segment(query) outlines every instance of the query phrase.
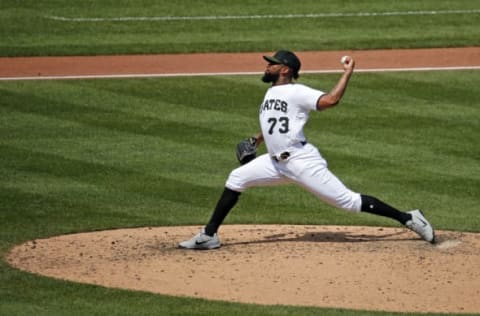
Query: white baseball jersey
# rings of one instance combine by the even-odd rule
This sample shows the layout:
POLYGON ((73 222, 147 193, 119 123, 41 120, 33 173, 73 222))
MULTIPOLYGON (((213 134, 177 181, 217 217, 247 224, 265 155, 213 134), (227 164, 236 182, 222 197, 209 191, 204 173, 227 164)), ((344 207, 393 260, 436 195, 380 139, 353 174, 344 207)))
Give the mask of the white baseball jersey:
POLYGON ((268 152, 273 156, 277 155, 287 150, 294 145, 306 140, 302 130, 308 120, 309 112, 316 109, 317 101, 325 93, 311 88, 302 84, 294 83, 289 84, 280 85, 269 88, 260 107, 259 116, 261 129, 268 152))
POLYGON ((260 107, 259 119, 263 136, 268 152, 237 168, 231 172, 226 182, 225 187, 238 192, 242 192, 249 187, 275 185, 295 182, 310 191, 324 201, 341 209, 358 212, 361 208, 361 195, 347 188, 328 168, 326 160, 322 156, 316 147, 309 143, 305 143, 306 139, 303 133, 303 127, 307 122, 311 111, 316 109, 317 101, 324 93, 301 84, 293 83, 273 86, 269 88, 260 107), (289 155, 281 155, 286 152, 289 155))

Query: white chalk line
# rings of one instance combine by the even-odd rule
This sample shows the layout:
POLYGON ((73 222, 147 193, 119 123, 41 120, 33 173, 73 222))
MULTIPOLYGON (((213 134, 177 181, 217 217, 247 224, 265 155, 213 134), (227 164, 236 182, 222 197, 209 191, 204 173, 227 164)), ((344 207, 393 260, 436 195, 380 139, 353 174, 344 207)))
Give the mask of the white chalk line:
MULTIPOLYGON (((134 74, 107 74, 85 75, 67 75, 45 76, 29 76, 7 77, 0 77, 0 81, 42 80, 56 80, 79 79, 123 79, 146 78, 184 77, 213 76, 227 76, 250 75, 260 75, 264 72, 202 72, 198 73, 156 73, 134 74)), ((480 66, 459 66, 457 67, 423 67, 401 68, 382 68, 360 69, 356 69, 355 72, 360 73, 391 72, 434 71, 468 70, 480 70, 480 66)), ((306 70, 301 72, 301 74, 324 74, 343 73, 343 70, 306 70)))
POLYGON ((135 17, 131 16, 121 17, 68 17, 52 15, 47 15, 43 18, 60 21, 69 22, 111 22, 134 21, 184 21, 207 20, 241 20, 264 19, 288 19, 311 18, 326 18, 349 17, 366 17, 389 16, 402 16, 425 15, 467 14, 476 14, 480 13, 480 9, 471 9, 469 10, 433 10, 411 11, 374 12, 368 12, 344 13, 340 12, 328 13, 298 14, 286 14, 252 15, 224 15, 202 16, 143 16, 135 17))

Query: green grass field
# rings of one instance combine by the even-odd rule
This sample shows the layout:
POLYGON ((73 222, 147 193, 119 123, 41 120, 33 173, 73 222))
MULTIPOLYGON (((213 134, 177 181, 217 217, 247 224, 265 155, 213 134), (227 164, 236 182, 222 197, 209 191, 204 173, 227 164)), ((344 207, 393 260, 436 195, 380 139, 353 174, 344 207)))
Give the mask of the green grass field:
POLYGON ((480 45, 480 4, 478 0, 414 0, 392 1, 365 0, 359 1, 315 0, 291 1, 287 0, 267 1, 246 0, 242 1, 224 0, 207 1, 187 0, 168 1, 164 0, 78 1, 25 1, 3 0, 0 5, 0 56, 37 55, 60 55, 129 54, 226 51, 224 52, 271 51, 283 46, 295 50, 319 50, 471 46, 480 45), (164 17, 185 17, 188 19, 166 20, 157 19, 164 17), (286 15, 298 15, 294 18, 285 18, 286 15), (309 13, 317 16, 307 17, 309 13))
MULTIPOLYGON (((258 105, 266 88, 257 76, 221 76, 215 77, 0 82, 0 262, 0 315, 289 315, 391 315, 386 313, 277 306, 258 306, 163 296, 60 281, 25 273, 8 266, 3 258, 11 247, 24 241, 62 234, 125 227, 202 224, 208 219, 230 170, 237 166, 234 151, 235 143, 258 130, 258 105)), ((148 53, 270 51, 280 48, 307 50, 480 46, 480 2, 475 0, 333 1, 241 1, 21 1, 5 0, 0 3, 0 56, 83 55, 148 53), (244 16, 277 15, 273 18, 228 19, 138 20, 142 17, 166 17, 244 16), (289 14, 343 14, 364 12, 384 15, 295 18, 277 17, 289 14), (389 15, 385 12, 443 11, 437 14, 389 15), (133 17, 137 20, 118 20, 123 17, 133 17), (75 21, 71 18, 96 19, 75 21)), ((437 229, 480 232, 478 206, 480 201, 479 96, 480 76, 479 71, 437 71, 433 72, 355 74, 342 104, 331 110, 313 114, 306 130, 309 141, 317 145, 329 162, 330 168, 352 189, 374 195, 402 209, 422 208, 437 229)), ((393 222, 366 214, 350 214, 331 208, 296 186, 273 187, 248 190, 227 219, 226 223, 264 223, 374 225, 391 226, 393 222)), ((333 86, 339 75, 303 75, 300 81, 326 91, 333 86)))
MULTIPOLYGON (((3 255, 15 244, 31 239, 67 233, 123 227, 198 224, 204 223, 208 218, 230 170, 237 165, 233 146, 240 139, 257 131, 257 105, 266 87, 256 76, 121 80, 86 80, 0 83, 0 189, 0 250, 3 255)), ((422 207, 437 229, 480 231, 478 215, 480 172, 478 166, 480 151, 476 144, 479 133, 478 119, 480 112, 474 101, 480 82, 480 75, 475 71, 356 74, 342 104, 335 109, 314 114, 306 130, 309 140, 319 146, 336 174, 354 189, 376 195, 402 208, 422 207)), ((317 313, 337 315, 337 311, 306 308, 262 307, 165 297, 56 281, 19 272, 1 262, 0 315, 64 315, 73 308, 78 315, 153 315, 209 315, 213 314, 252 315, 312 315, 317 313)), ((366 214, 355 215, 332 209, 296 186, 251 189, 245 193, 226 223, 285 223, 308 224, 395 225, 395 223, 366 214)), ((331 87, 339 75, 305 75, 302 82, 319 87, 331 87)), ((353 311, 338 314, 361 314, 353 311)))

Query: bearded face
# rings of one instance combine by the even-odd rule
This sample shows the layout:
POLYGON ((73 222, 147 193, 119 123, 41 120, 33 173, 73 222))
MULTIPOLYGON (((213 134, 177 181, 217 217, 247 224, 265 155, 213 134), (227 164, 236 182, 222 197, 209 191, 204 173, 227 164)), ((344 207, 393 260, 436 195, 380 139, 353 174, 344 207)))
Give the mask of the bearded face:
POLYGON ((279 72, 273 73, 271 73, 267 71, 265 71, 265 72, 262 78, 261 78, 263 82, 268 83, 272 83, 277 81, 279 77, 279 72))

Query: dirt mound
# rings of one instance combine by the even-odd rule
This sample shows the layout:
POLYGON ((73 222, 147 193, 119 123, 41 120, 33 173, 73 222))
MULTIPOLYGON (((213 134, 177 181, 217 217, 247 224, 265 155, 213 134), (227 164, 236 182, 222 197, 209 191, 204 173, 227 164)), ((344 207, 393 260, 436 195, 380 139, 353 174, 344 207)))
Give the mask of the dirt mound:
POLYGON ((197 251, 177 249, 178 241, 189 238, 199 230, 199 226, 139 228, 74 234, 26 242, 13 248, 6 259, 10 264, 23 270, 65 280, 172 295, 261 304, 278 304, 410 312, 480 313, 480 234, 441 231, 437 232, 438 242, 435 246, 420 240, 414 233, 401 228, 277 225, 224 225, 220 230, 223 248, 209 251, 197 251))

